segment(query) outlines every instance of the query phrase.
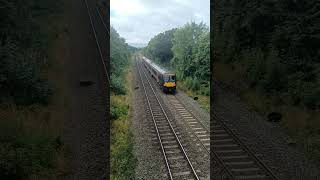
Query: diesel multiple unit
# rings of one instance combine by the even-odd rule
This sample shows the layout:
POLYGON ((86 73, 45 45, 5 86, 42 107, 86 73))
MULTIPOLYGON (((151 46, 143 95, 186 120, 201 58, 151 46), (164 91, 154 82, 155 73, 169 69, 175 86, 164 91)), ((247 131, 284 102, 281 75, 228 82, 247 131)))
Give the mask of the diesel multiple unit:
POLYGON ((175 93, 176 91, 176 74, 172 72, 167 71, 161 68, 155 64, 153 63, 147 58, 143 56, 142 57, 142 62, 144 66, 155 80, 156 80, 159 85, 160 88, 165 92, 170 92, 175 93))

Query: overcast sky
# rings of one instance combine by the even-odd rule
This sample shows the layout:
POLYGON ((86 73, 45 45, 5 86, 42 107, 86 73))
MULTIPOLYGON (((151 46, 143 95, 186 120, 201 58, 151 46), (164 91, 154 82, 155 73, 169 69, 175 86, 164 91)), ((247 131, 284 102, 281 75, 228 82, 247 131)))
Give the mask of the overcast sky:
POLYGON ((153 36, 170 29, 182 26, 188 22, 194 21, 198 23, 203 22, 209 26, 210 20, 210 0, 110 0, 110 16, 111 24, 117 31, 121 37, 125 38, 127 43, 134 46, 146 45, 153 36))

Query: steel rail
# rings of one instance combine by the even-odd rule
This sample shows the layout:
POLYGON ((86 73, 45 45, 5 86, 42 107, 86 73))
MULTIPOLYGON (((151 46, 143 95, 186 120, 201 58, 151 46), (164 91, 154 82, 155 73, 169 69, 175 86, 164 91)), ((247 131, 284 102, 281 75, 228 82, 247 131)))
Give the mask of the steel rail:
POLYGON ((100 19, 102 22, 104 26, 107 31, 107 32, 110 36, 110 32, 105 23, 103 20, 103 19, 100 12, 96 6, 96 10, 100 18, 100 19))
POLYGON ((85 3, 87 10, 88 15, 90 20, 91 28, 92 28, 95 39, 96 44, 99 52, 100 58, 103 64, 104 71, 107 77, 107 79, 109 83, 110 86, 111 84, 111 83, 108 72, 106 65, 104 61, 104 60, 101 49, 100 44, 99 44, 97 36, 95 27, 94 27, 92 19, 89 8, 87 1, 88 0, 83 0, 85 3))
MULTIPOLYGON (((162 111, 165 116, 168 123, 173 133, 174 134, 177 141, 184 155, 196 179, 199 180, 199 178, 195 170, 186 153, 176 133, 165 111, 164 110, 163 106, 162 105, 151 84, 144 71, 142 71, 152 91, 155 96, 158 103, 162 111)), ((138 64, 139 69, 142 69, 139 66, 138 64)), ((140 74, 140 71, 139 72, 140 74)), ((141 80, 142 82, 142 79, 141 80)), ((146 91, 145 92, 146 94, 146 91)), ((147 94, 146 95, 147 97, 147 94)))

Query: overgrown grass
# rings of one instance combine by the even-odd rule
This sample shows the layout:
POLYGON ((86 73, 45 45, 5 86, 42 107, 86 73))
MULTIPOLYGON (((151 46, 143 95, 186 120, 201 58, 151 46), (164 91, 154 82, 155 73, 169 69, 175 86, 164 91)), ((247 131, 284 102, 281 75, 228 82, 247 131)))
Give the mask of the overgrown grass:
POLYGON ((111 164, 111 176, 110 176, 112 180, 122 180, 135 179, 135 172, 136 160, 133 153, 133 146, 134 144, 133 139, 133 135, 130 129, 130 111, 132 110, 130 106, 132 94, 132 88, 131 90, 132 82, 131 69, 128 68, 125 72, 126 78, 124 83, 126 88, 126 95, 111 95, 111 118, 112 122, 111 131, 111 150, 110 154, 111 164))
POLYGON ((186 85, 189 83, 186 81, 178 81, 177 86, 178 89, 183 91, 190 97, 195 98, 193 97, 198 97, 198 100, 197 100, 200 106, 207 112, 211 111, 210 110, 210 91, 209 91, 208 87, 202 88, 201 87, 197 90, 193 90, 190 86, 186 85), (207 92, 208 90, 209 92, 207 92), (206 92, 203 92, 204 91, 206 92))
POLYGON ((316 110, 310 110, 305 107, 297 105, 296 106, 291 104, 290 97, 283 96, 269 95, 264 94, 261 92, 246 85, 244 78, 245 68, 237 63, 228 64, 224 63, 218 63, 218 62, 214 64, 214 68, 215 78, 228 85, 229 86, 234 87, 240 90, 240 96, 243 101, 247 103, 256 111, 260 114, 265 117, 271 112, 278 112, 282 114, 282 119, 280 123, 286 132, 298 146, 305 151, 307 156, 312 160, 314 160, 320 163, 320 122, 318 121, 320 118, 320 112, 316 110))
POLYGON ((62 155, 63 146, 61 139, 57 134, 58 128, 56 128, 56 124, 52 120, 52 110, 49 108, 36 105, 21 108, 11 104, 6 105, 2 104, 0 109, 0 113, 4 120, 0 121, 0 130, 1 134, 0 139, 0 179, 58 179, 58 175, 63 171, 61 164, 63 161, 63 153, 62 155))

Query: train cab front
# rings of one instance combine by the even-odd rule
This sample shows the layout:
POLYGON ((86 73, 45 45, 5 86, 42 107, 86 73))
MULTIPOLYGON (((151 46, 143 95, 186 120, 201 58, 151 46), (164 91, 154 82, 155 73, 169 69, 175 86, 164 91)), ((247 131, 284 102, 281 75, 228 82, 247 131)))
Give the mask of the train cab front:
POLYGON ((173 93, 173 95, 176 91, 176 75, 174 74, 165 74, 164 77, 163 91, 167 93, 173 93))

